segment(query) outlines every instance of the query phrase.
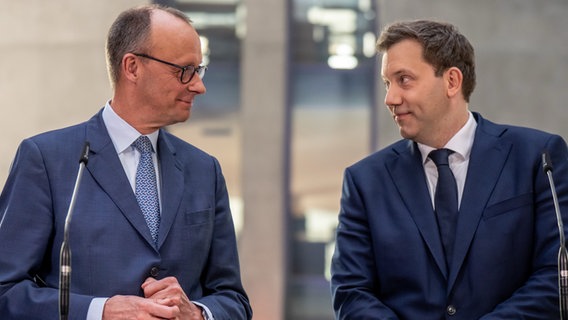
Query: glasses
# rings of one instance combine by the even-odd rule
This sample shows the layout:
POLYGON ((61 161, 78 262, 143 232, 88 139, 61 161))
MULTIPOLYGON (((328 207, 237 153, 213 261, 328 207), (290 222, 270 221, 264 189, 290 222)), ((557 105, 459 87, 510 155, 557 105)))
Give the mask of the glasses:
POLYGON ((204 66, 198 66, 196 67, 191 65, 185 66, 185 67, 156 58, 146 54, 137 53, 133 53, 134 55, 145 58, 153 60, 167 65, 178 68, 182 70, 180 76, 180 81, 182 84, 186 84, 190 82, 193 78, 196 73, 202 80, 208 67, 204 66))

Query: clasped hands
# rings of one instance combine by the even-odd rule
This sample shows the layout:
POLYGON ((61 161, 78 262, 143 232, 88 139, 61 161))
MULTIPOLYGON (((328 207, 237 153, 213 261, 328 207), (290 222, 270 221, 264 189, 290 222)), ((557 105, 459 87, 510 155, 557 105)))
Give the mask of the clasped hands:
POLYGON ((190 320, 203 320, 201 308, 190 301, 181 287, 178 281, 175 277, 169 277, 159 280, 152 278, 147 278, 141 286, 144 293, 144 297, 119 295, 111 297, 106 301, 103 313, 103 320, 123 320, 134 319, 138 320, 149 319, 190 320))

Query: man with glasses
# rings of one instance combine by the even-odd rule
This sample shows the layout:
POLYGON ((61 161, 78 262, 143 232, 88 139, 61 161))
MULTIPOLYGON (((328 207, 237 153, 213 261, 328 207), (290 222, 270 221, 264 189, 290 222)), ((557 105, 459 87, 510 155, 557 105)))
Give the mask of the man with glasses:
POLYGON ((18 150, 0 200, 0 312, 1 319, 56 319, 58 315, 60 252, 66 217, 76 177, 79 157, 86 142, 90 144, 88 159, 82 178, 69 231, 69 244, 72 251, 69 309, 69 319, 251 319, 252 313, 248 299, 241 283, 236 241, 225 182, 218 161, 213 157, 163 130, 165 126, 185 121, 189 118, 195 96, 206 92, 202 79, 207 68, 201 65, 202 57, 199 37, 188 18, 181 11, 155 5, 147 5, 122 12, 110 28, 107 41, 107 64, 114 95, 101 111, 85 123, 46 133, 24 140, 18 150))
POLYGON ((182 84, 186 84, 190 82, 194 75, 196 74, 202 79, 204 75, 207 68, 206 66, 197 66, 197 67, 190 65, 184 67, 176 64, 159 59, 146 54, 136 53, 134 55, 141 57, 147 58, 173 67, 177 68, 181 70, 180 75, 180 81, 182 84))

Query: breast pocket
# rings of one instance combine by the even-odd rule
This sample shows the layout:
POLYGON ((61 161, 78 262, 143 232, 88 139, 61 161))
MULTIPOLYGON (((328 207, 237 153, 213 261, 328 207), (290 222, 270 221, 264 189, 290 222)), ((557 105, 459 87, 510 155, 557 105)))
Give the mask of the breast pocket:
POLYGON ((212 222, 213 220, 213 211, 210 207, 208 209, 186 212, 184 216, 184 221, 186 226, 190 226, 207 224, 212 222))
POLYGON ((486 220, 494 218, 512 212, 519 211, 518 209, 525 207, 530 209, 533 205, 533 193, 532 192, 524 194, 511 198, 507 199, 491 205, 487 207, 483 215, 483 219, 486 220))

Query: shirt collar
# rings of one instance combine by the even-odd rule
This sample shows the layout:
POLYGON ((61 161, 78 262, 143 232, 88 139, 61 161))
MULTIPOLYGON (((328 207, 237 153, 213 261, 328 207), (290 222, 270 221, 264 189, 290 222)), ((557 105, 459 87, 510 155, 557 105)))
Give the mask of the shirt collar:
MULTIPOLYGON (((127 150, 137 138, 141 136, 141 134, 117 114, 115 112, 110 104, 108 100, 103 110, 102 117, 111 139, 118 154, 127 150)), ((159 133, 159 129, 145 136, 147 136, 150 140, 154 151, 157 151, 157 141, 159 133)))
MULTIPOLYGON (((474 140, 477 123, 474 118, 472 113, 468 111, 469 115, 468 120, 464 126, 450 139, 444 147, 451 150, 463 160, 469 159, 474 140)), ((428 156, 431 151, 435 149, 435 148, 428 146, 424 144, 418 143, 418 147, 421 153, 423 164, 428 160, 428 156)))

